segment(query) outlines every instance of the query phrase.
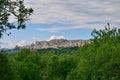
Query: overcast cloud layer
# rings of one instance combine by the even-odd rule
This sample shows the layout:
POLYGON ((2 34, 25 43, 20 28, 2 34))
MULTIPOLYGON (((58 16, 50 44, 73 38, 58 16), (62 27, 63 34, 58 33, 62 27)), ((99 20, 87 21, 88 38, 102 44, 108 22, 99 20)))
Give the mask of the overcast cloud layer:
POLYGON ((120 22, 120 14, 119 16, 120 10, 120 0, 25 0, 25 4, 29 7, 32 7, 34 10, 34 14, 32 16, 32 22, 35 23, 55 23, 57 22, 62 23, 66 23, 66 24, 68 23, 77 24, 77 26, 80 26, 82 23, 82 25, 90 22, 99 22, 103 23, 107 22, 118 23, 120 22))

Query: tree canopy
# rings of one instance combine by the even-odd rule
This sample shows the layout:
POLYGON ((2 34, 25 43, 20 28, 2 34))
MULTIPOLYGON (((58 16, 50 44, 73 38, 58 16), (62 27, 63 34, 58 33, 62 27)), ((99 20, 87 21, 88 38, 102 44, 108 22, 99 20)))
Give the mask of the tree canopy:
POLYGON ((92 40, 92 42, 81 47, 71 48, 48 49, 36 50, 31 50, 27 49, 19 50, 16 52, 7 53, 11 51, 4 52, 6 51, 0 51, 0 80, 120 80, 120 30, 115 28, 110 29, 110 28, 109 24, 104 30, 93 30, 92 34, 94 37, 92 40))
POLYGON ((8 33, 5 31, 12 29, 24 29, 26 27, 25 24, 26 21, 29 21, 29 16, 33 13, 33 9, 31 8, 26 8, 26 6, 24 4, 24 0, 0 0, 0 38, 1 38, 3 34, 7 34, 8 35, 12 33, 8 33), (15 18, 15 22, 13 23, 14 22, 10 22, 10 16, 16 17, 15 18))

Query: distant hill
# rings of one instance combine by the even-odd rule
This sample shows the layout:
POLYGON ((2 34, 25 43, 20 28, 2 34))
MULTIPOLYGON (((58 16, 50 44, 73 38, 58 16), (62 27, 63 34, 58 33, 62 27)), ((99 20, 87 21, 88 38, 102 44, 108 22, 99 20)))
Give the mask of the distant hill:
POLYGON ((23 50, 21 48, 17 48, 11 49, 4 48, 0 49, 0 51, 4 51, 8 54, 14 54, 20 51, 21 50, 23 50))
POLYGON ((32 45, 21 46, 17 46, 14 48, 21 49, 26 48, 29 49, 33 49, 31 50, 36 49, 42 49, 55 48, 60 48, 73 47, 78 47, 82 46, 91 42, 90 40, 73 40, 59 39, 52 39, 54 40, 46 41, 35 41, 37 42, 30 44, 32 45))

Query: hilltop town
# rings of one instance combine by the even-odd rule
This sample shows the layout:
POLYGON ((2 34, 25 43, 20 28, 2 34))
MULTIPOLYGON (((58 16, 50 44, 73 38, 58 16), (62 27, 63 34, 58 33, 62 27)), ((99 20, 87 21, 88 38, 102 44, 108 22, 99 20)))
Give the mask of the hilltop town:
POLYGON ((41 49, 54 48, 59 48, 63 47, 61 48, 70 47, 78 47, 82 46, 91 42, 90 40, 73 40, 59 39, 52 39, 54 40, 46 41, 36 41, 36 42, 31 44, 31 45, 21 46, 17 46, 14 48, 24 49, 22 48, 32 49, 30 50, 37 49, 41 49))

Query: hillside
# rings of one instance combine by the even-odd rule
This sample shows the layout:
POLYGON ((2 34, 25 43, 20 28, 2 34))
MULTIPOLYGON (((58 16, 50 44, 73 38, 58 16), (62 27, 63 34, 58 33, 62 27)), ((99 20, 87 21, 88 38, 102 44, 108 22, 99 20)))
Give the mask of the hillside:
POLYGON ((41 49, 54 48, 59 48, 72 47, 78 47, 82 46, 91 42, 90 40, 73 40, 59 39, 52 39, 54 40, 46 41, 35 41, 37 42, 30 44, 32 45, 21 46, 17 46, 14 48, 20 48, 21 49, 25 48, 30 49, 41 49))

